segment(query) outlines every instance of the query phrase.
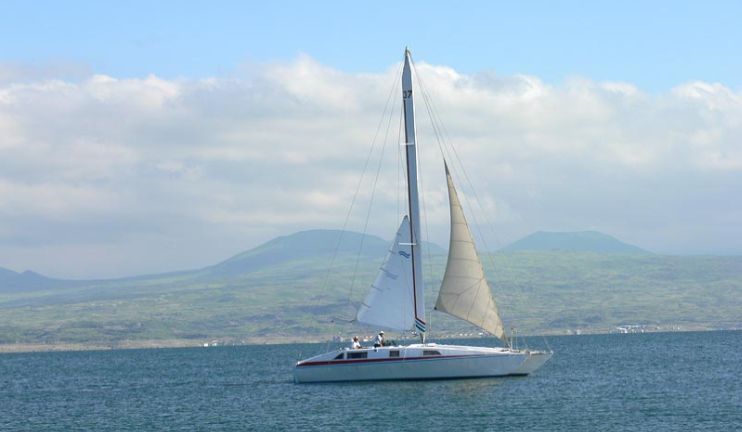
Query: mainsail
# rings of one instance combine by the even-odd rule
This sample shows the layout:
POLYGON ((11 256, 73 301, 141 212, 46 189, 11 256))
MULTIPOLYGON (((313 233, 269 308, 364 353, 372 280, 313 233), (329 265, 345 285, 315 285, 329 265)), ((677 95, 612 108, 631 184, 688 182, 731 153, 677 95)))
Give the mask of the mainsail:
POLYGON ((436 304, 435 309, 465 320, 481 328, 508 343, 497 307, 484 273, 481 261, 477 253, 473 239, 449 171, 446 165, 446 173, 449 196, 450 212, 450 238, 448 259, 444 276, 436 304))
POLYGON ((398 230, 392 245, 384 262, 369 292, 360 307, 357 314, 357 320, 362 323, 377 327, 401 331, 409 330, 413 327, 414 319, 413 279, 411 261, 411 246, 408 240, 410 231, 409 218, 405 216, 398 230))

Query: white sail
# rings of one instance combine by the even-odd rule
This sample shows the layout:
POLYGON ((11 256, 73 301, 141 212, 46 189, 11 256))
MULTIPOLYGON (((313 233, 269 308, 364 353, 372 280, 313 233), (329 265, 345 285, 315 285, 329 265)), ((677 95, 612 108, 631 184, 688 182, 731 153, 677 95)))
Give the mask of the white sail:
POLYGON ((498 312, 496 304, 485 276, 481 261, 477 253, 474 242, 450 174, 446 165, 446 173, 449 196, 451 227, 448 259, 444 276, 436 304, 435 309, 465 320, 479 327, 496 336, 507 343, 507 339, 502 322, 498 312))
POLYGON ((360 307, 356 317, 359 322, 381 328, 400 331, 410 330, 414 323, 414 303, 413 278, 411 260, 412 251, 408 239, 410 229, 409 218, 405 216, 400 226, 387 256, 369 292, 360 307))

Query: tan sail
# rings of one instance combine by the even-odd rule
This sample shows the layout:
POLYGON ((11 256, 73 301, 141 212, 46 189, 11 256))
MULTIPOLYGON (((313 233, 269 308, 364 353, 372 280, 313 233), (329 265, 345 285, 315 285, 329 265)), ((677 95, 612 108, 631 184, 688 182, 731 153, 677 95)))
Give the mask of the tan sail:
POLYGON ((460 202, 450 174, 446 165, 446 172, 449 196, 451 227, 448 258, 444 276, 436 304, 435 309, 465 320, 483 329, 507 343, 507 337, 488 283, 460 202))

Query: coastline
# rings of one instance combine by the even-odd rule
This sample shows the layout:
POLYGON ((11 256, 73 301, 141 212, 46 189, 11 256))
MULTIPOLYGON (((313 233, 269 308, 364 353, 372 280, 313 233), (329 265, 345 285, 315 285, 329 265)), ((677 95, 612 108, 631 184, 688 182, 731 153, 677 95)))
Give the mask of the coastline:
MULTIPOLYGON (((256 345, 272 345, 306 343, 327 343, 331 337, 317 337, 313 338, 281 336, 248 337, 240 340, 228 338, 222 339, 216 338, 209 341, 185 339, 149 340, 125 340, 114 343, 70 343, 66 342, 52 343, 22 343, 0 344, 0 354, 53 352, 98 351, 128 349, 156 349, 231 346, 256 345)), ((696 325, 692 326, 668 326, 624 332, 615 331, 615 329, 594 329, 566 330, 562 329, 547 331, 537 334, 524 334, 517 337, 587 336, 585 335, 687 332, 740 331, 740 328, 717 328, 709 326, 696 325)), ((441 334, 434 340, 461 339, 480 339, 487 336, 480 336, 473 334, 441 334)))

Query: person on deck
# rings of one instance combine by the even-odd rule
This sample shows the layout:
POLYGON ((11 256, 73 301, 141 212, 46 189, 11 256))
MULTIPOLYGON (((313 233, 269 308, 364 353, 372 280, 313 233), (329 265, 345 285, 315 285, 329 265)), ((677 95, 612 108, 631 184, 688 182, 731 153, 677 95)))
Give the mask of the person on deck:
POLYGON ((350 349, 361 349, 362 347, 359 341, 358 335, 353 337, 352 348, 350 349))
POLYGON ((382 331, 380 331, 375 340, 374 347, 376 347, 376 348, 384 346, 384 332, 382 331))

